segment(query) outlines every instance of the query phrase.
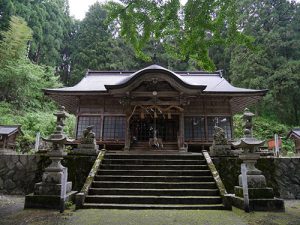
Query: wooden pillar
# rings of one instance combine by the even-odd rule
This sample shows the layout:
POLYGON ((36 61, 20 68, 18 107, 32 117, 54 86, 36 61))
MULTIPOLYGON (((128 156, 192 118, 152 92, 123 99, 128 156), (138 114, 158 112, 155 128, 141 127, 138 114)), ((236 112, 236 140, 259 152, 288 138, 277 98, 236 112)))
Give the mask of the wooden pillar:
POLYGON ((125 142, 124 151, 129 151, 130 147, 130 119, 129 115, 126 114, 125 127, 125 142))
POLYGON ((100 119, 100 124, 101 122, 100 127, 100 141, 103 141, 103 134, 104 120, 104 115, 102 112, 100 119))
POLYGON ((76 111, 76 117, 75 128, 74 127, 75 131, 74 129, 76 139, 78 139, 78 126, 80 111, 80 101, 81 101, 80 97, 77 97, 77 103, 78 103, 76 111))
POLYGON ((9 137, 5 136, 3 138, 3 149, 6 149, 7 138, 9 137))
POLYGON ((205 116, 205 135, 207 143, 209 140, 208 127, 208 118, 209 117, 205 116))
POLYGON ((184 146, 184 140, 185 142, 184 137, 184 113, 180 113, 179 122, 180 126, 179 127, 180 131, 179 129, 180 143, 179 150, 182 151, 187 151, 186 147, 185 149, 184 146))

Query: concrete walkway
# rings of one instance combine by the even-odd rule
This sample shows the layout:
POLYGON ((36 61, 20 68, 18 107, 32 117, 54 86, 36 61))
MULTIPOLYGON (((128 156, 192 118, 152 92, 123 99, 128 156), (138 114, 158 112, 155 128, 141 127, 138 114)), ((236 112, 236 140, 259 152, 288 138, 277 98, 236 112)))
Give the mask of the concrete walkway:
POLYGON ((58 225, 62 224, 71 225, 135 225, 218 225, 248 225, 277 225, 300 225, 300 201, 285 201, 286 213, 281 213, 263 212, 245 213, 241 210, 234 208, 233 211, 199 210, 118 210, 103 210, 99 209, 79 210, 70 209, 61 214, 53 210, 23 210, 24 201, 24 197, 20 196, 6 196, 0 195, 0 225, 25 225, 29 224, 36 225, 58 225))

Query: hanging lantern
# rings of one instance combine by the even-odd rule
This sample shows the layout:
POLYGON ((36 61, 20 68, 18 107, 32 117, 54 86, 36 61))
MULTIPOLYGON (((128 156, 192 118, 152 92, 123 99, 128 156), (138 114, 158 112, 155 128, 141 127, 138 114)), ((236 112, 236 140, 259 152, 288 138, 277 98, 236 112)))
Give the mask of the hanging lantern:
POLYGON ((141 119, 145 119, 145 115, 143 111, 142 111, 140 115, 141 119))
POLYGON ((173 118, 172 117, 170 112, 168 112, 167 117, 169 119, 173 118))

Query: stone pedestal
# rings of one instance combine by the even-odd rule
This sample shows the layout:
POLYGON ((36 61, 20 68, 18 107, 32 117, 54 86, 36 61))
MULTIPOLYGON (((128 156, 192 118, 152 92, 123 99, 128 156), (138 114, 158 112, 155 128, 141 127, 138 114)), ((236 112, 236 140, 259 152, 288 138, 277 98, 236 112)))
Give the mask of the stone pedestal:
POLYGON ((78 146, 78 150, 77 148, 74 152, 73 150, 73 154, 90 155, 97 155, 99 154, 99 150, 97 145, 93 143, 91 144, 79 144, 78 146))
POLYGON ((231 145, 214 145, 214 144, 210 147, 210 151, 209 151, 211 156, 228 156, 232 155, 231 150, 231 145))
POLYGON ((188 152, 188 148, 186 147, 180 147, 179 150, 179 152, 184 153, 188 152))
MULTIPOLYGON (((260 154, 256 153, 252 153, 250 154, 244 154, 239 156, 239 158, 243 160, 247 167, 247 180, 248 188, 265 188, 266 186, 266 180, 262 172, 255 167, 255 164, 260 157, 260 154)), ((239 178, 239 186, 242 187, 242 176, 240 173, 239 178)))
POLYGON ((36 183, 34 189, 34 193, 25 196, 25 204, 24 208, 40 208, 57 209, 61 209, 62 200, 64 204, 67 201, 73 201, 74 199, 75 191, 72 192, 72 182, 65 182, 67 178, 68 174, 67 172, 67 168, 61 166, 60 161, 59 163, 61 167, 59 171, 57 168, 52 167, 53 163, 48 167, 46 168, 42 178, 42 182, 36 183), (65 192, 62 199, 62 188, 65 188, 65 192))
POLYGON ((210 148, 210 155, 213 156, 227 156, 232 155, 231 152, 231 146, 228 142, 225 136, 225 131, 221 127, 215 126, 214 129, 213 139, 213 143, 211 147, 210 148))
POLYGON ((72 152, 75 154, 90 155, 97 155, 99 154, 99 150, 98 146, 96 142, 95 133, 91 131, 94 127, 92 124, 85 129, 83 131, 81 142, 78 146, 78 147, 79 148, 72 152))
MULTIPOLYGON (((283 212, 285 211, 284 202, 282 199, 274 198, 257 198, 253 199, 249 199, 249 207, 250 211, 268 211, 283 212)), ((231 198, 231 202, 233 206, 242 209, 244 209, 244 199, 235 195, 234 194, 231 198)))
MULTIPOLYGON (((266 186, 266 181, 265 177, 260 170, 255 167, 255 163, 260 156, 261 155, 253 153, 249 154, 239 155, 246 165, 247 169, 247 183, 248 187, 249 207, 250 211, 284 211, 284 202, 282 199, 274 198, 273 189, 266 186)), ((232 204, 236 207, 243 209, 244 207, 244 203, 243 182, 242 175, 239 175, 239 186, 235 186, 234 189, 235 194, 232 198, 232 204)))
POLYGON ((68 173, 66 168, 62 166, 60 162, 63 154, 56 152, 50 152, 49 155, 52 162, 45 170, 42 177, 42 182, 36 183, 34 189, 34 193, 25 196, 25 204, 24 208, 40 208, 57 209, 61 209, 62 200, 64 204, 67 201, 73 201, 74 196, 76 192, 72 192, 72 182, 67 182, 68 173), (64 191, 63 188, 65 189, 65 194, 61 193, 64 191))

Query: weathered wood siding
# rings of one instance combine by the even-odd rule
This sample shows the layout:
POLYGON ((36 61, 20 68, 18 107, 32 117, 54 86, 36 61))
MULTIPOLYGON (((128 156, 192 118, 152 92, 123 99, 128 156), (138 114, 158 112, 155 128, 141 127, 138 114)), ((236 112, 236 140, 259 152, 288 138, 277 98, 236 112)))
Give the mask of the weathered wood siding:
POLYGON ((80 102, 78 112, 79 115, 90 114, 124 114, 124 110, 122 105, 120 104, 118 99, 116 98, 107 97, 101 96, 84 96, 80 98, 80 102))
POLYGON ((224 115, 231 115, 231 110, 230 103, 228 98, 212 97, 204 97, 200 98, 191 100, 189 105, 184 106, 184 114, 187 115, 204 115, 209 116, 209 115, 213 116, 224 115))
MULTIPOLYGON (((203 125, 205 128, 205 134, 202 139, 192 139, 188 142, 194 143, 198 143, 207 144, 212 142, 212 132, 213 126, 210 121, 216 117, 223 116, 230 117, 230 133, 232 133, 232 122, 231 117, 232 115, 230 103, 230 99, 228 97, 203 96, 191 99, 190 98, 189 104, 182 106, 185 111, 181 112, 175 109, 171 114, 175 114, 183 116, 182 118, 189 117, 201 117, 205 118, 205 124, 203 125)), ((88 117, 92 116, 101 118, 99 120, 101 125, 98 129, 99 134, 97 140, 105 141, 103 134, 103 125, 106 117, 111 116, 125 116, 125 109, 123 105, 121 105, 118 98, 107 96, 81 96, 80 99, 80 103, 77 112, 77 122, 80 117, 88 117)), ((76 129, 77 137, 79 137, 82 131, 82 124, 80 129, 77 133, 78 125, 77 125, 76 129)), ((134 112, 139 115, 142 111, 139 108, 134 112)), ((184 127, 184 124, 181 126, 184 127)))

